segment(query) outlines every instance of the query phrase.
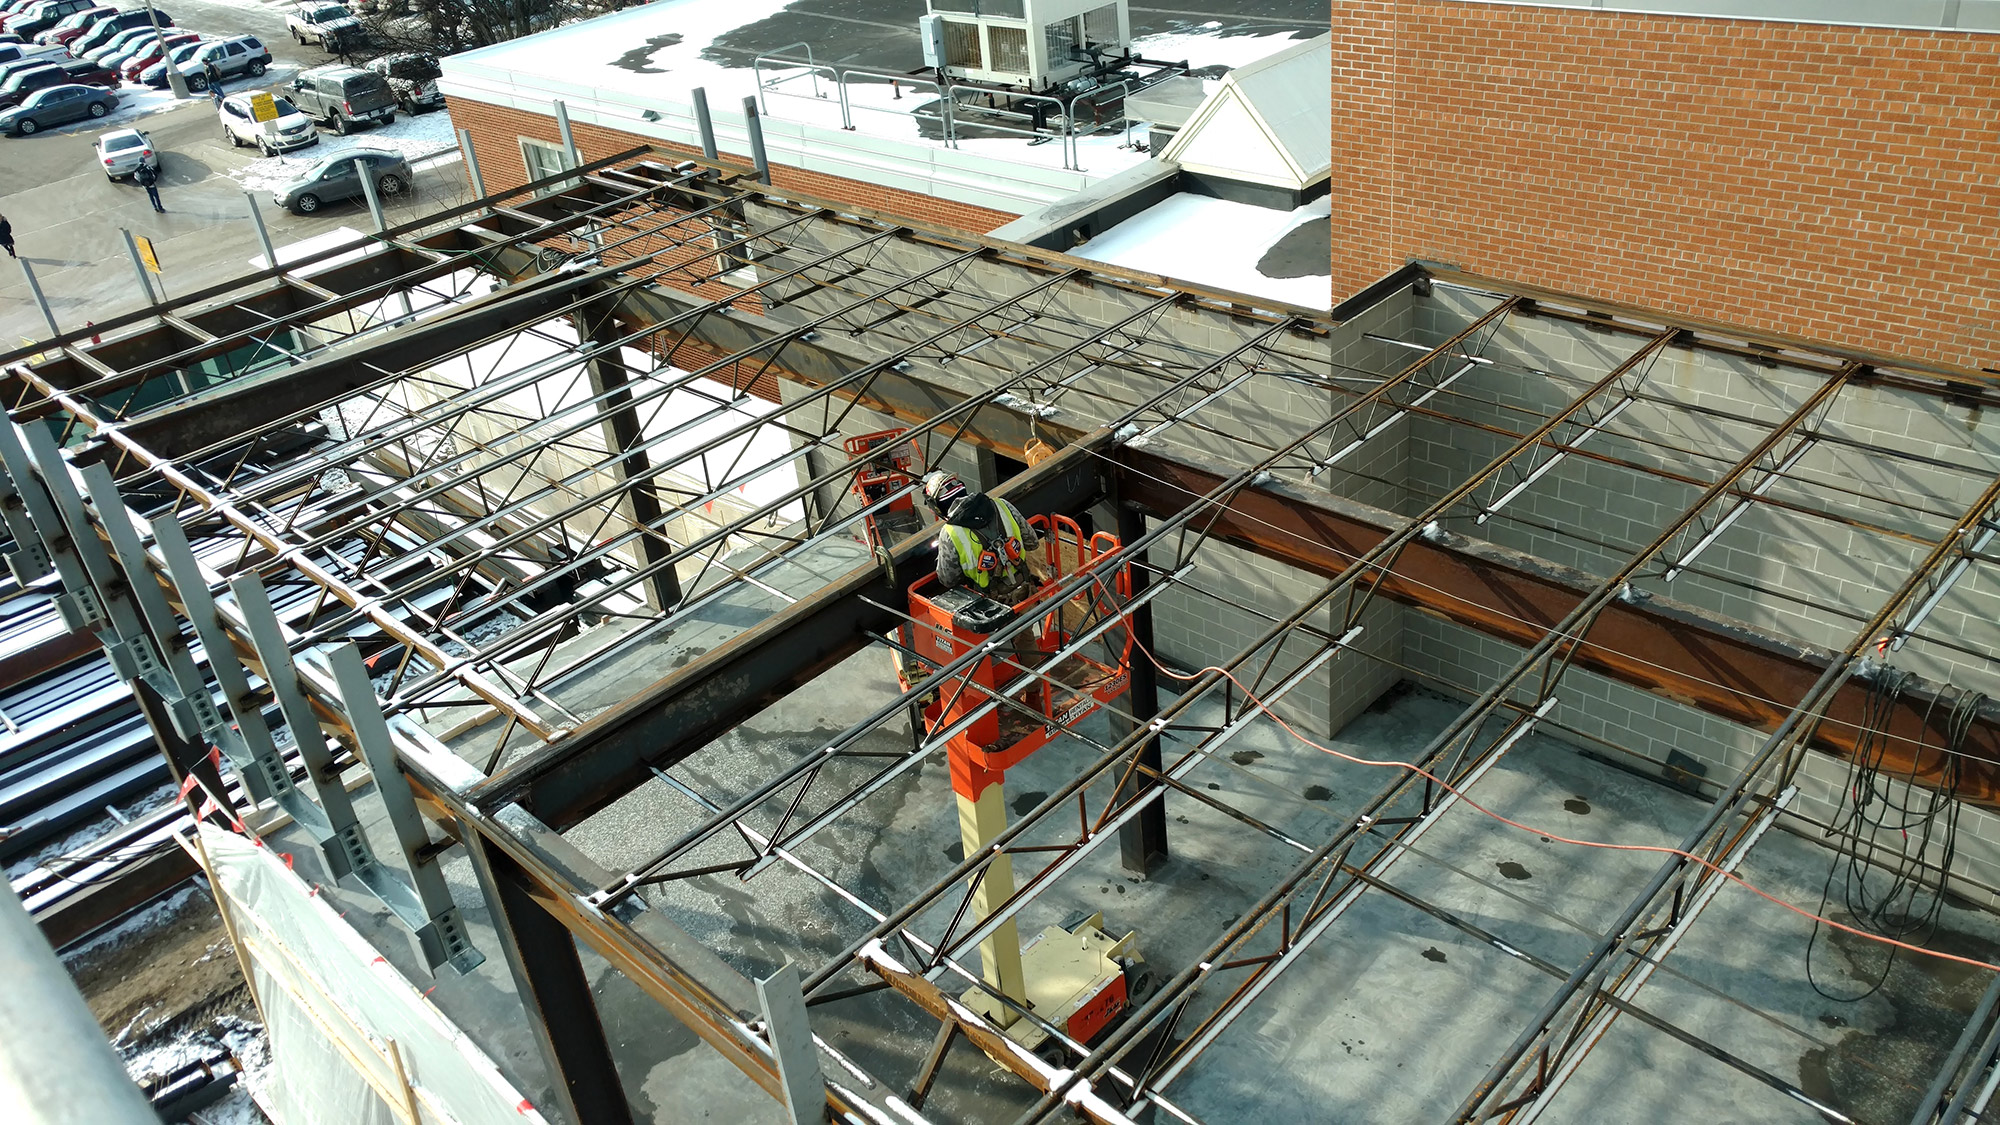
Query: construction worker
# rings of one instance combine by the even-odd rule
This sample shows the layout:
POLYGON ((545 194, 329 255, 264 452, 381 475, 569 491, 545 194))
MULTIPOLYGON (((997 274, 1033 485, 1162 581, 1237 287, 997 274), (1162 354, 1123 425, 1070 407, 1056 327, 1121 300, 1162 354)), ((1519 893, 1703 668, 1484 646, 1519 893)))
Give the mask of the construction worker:
POLYGON ((1010 605, 1023 600, 1040 584, 1036 555, 1040 537, 1010 502, 982 493, 972 493, 956 475, 935 470, 923 477, 923 492, 931 506, 945 522, 937 540, 936 573, 941 587, 963 586, 1010 605))

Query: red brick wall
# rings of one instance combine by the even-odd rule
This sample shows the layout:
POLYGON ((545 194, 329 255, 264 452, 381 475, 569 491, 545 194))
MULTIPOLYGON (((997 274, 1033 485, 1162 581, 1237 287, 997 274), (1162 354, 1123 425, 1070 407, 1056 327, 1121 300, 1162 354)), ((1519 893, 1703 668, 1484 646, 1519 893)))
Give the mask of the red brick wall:
MULTIPOLYGON (((984 234, 1019 217, 1015 214, 786 166, 773 162, 772 187, 882 211, 970 233, 984 234)), ((520 186, 528 180, 518 140, 523 137, 560 144, 560 133, 552 114, 542 115, 451 97, 447 103, 454 126, 471 131, 475 152, 488 192, 520 186)), ((699 156, 699 149, 573 121, 572 134, 586 163, 647 143, 691 156, 699 156)), ((749 165, 749 156, 723 152, 722 159, 749 165)))
POLYGON ((1335 292, 1350 292, 1413 257, 1444 261, 1480 274, 1937 363, 2000 370, 2000 36, 1880 30, 1416 0, 1352 0, 1336 5, 1334 124, 1335 292))

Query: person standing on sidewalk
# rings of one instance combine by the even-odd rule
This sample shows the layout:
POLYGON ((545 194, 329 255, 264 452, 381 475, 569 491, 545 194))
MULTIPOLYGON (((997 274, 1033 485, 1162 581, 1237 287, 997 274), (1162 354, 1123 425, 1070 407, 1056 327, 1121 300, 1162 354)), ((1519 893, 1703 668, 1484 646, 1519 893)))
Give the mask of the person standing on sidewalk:
POLYGON ((218 104, 222 98, 221 87, 222 77, 216 62, 211 58, 204 63, 203 72, 206 82, 218 104))
POLYGON ((152 206, 156 212, 164 213, 158 190, 159 170, 151 164, 142 163, 135 174, 135 179, 146 188, 152 206))
POLYGON ((4 215, 0 215, 0 248, 4 248, 10 257, 17 257, 11 224, 4 215))

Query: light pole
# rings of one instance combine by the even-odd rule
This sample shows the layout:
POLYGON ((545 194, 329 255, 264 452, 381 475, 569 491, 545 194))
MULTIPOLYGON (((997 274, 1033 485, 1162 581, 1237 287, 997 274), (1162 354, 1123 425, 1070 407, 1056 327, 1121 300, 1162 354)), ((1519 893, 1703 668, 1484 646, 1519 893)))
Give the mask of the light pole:
POLYGON ((173 61, 165 42, 166 37, 160 25, 158 15, 151 0, 146 0, 146 8, 154 31, 162 49, 162 61, 169 85, 176 98, 185 99, 189 97, 189 91, 184 78, 178 70, 178 64, 173 61))

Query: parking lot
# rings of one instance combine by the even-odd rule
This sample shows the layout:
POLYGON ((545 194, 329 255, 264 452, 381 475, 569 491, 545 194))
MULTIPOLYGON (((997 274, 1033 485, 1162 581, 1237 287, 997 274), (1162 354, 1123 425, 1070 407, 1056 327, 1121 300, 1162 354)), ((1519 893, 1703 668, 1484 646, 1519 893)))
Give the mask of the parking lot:
MULTIPOLYGON (((281 213, 271 203, 272 184, 337 151, 355 147, 392 147, 411 158, 414 174, 411 190, 387 204, 391 223, 469 199, 461 166, 448 154, 427 160, 417 158, 452 146, 450 123, 441 110, 340 138, 322 130, 322 141, 279 158, 260 159, 254 149, 233 147, 224 139, 216 109, 205 94, 133 119, 140 103, 155 102, 128 85, 121 93, 127 107, 105 121, 76 124, 21 138, 0 138, 0 210, 12 223, 19 254, 29 262, 60 326, 66 329, 144 307, 121 229, 153 239, 168 295, 184 293, 241 272, 261 252, 244 189, 252 186, 274 242, 281 245, 341 228, 373 229, 363 202, 330 203, 310 217, 281 213), (166 214, 154 214, 140 185, 108 181, 93 158, 93 144, 106 131, 135 127, 147 131, 162 159, 160 191, 166 214)), ((301 47, 287 37, 283 21, 291 3, 221 3, 161 0, 180 26, 212 35, 256 35, 270 48, 274 62, 264 78, 227 81, 227 93, 271 89, 278 92, 301 69, 335 61, 316 47, 301 47)), ((48 334, 21 271, 11 261, 0 263, 0 338, 11 344, 48 334)))

